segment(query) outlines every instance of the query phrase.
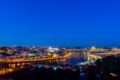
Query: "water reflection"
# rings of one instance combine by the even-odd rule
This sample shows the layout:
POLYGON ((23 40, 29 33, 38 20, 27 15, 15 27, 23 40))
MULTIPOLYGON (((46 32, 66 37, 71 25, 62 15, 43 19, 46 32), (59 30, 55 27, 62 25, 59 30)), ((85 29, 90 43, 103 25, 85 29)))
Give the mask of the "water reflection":
POLYGON ((83 55, 80 54, 82 53, 75 53, 74 55, 69 58, 65 60, 59 61, 58 64, 68 64, 72 66, 76 66, 78 63, 86 61, 86 60, 83 55))

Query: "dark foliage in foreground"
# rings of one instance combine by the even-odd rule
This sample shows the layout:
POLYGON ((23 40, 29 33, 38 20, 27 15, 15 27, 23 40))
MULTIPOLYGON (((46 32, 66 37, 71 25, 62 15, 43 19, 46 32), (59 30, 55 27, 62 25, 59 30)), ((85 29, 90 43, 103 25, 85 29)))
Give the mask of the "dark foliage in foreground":
POLYGON ((49 68, 47 69, 43 67, 41 68, 28 68, 21 70, 15 72, 11 74, 2 76, 4 78, 8 80, 10 79, 11 80, 80 80, 79 77, 79 71, 73 71, 69 69, 63 70, 61 69, 53 70, 53 68, 49 68))
POLYGON ((120 75, 120 55, 116 55, 114 56, 110 56, 106 57, 101 60, 97 60, 96 64, 97 66, 98 67, 102 69, 103 71, 111 73, 109 72, 113 72, 116 73, 120 75))

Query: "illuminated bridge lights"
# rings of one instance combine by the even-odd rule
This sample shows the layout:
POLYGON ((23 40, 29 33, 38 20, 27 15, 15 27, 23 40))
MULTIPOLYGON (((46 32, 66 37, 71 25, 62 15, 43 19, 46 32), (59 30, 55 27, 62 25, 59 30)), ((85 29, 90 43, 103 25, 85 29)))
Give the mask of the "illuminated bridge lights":
POLYGON ((24 68, 24 65, 29 63, 30 62, 42 61, 46 61, 49 60, 47 61, 52 60, 58 60, 63 59, 61 60, 65 59, 64 60, 70 57, 71 55, 72 57, 72 53, 68 53, 70 54, 67 54, 63 56, 58 56, 56 55, 52 57, 40 57, 42 56, 31 57, 17 58, 12 59, 8 58, 4 58, 0 59, 0 62, 3 63, 7 63, 9 67, 10 68, 2 68, 0 71, 0 75, 3 75, 4 74, 13 72, 18 69, 18 65, 20 69, 21 68, 24 68))

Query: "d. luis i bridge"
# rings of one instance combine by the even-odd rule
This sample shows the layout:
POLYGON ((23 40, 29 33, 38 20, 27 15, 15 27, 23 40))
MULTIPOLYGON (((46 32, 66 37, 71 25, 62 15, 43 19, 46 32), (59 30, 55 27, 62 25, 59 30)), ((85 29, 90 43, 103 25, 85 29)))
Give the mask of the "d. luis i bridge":
POLYGON ((38 56, 34 57, 30 57, 16 58, 11 59, 9 58, 0 58, 0 75, 3 75, 4 74, 13 72, 22 68, 24 68, 24 66, 30 63, 31 63, 35 64, 40 62, 41 61, 52 61, 52 62, 61 60, 65 60, 73 55, 73 53, 70 53, 63 56, 53 57, 44 57, 38 56), (8 65, 7 68, 3 66, 5 65, 3 64, 8 65))

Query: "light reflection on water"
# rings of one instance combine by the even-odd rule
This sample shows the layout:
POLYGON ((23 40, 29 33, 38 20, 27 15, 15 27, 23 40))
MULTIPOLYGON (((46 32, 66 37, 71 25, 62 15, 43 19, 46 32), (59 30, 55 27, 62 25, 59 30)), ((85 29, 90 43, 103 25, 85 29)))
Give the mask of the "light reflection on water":
POLYGON ((81 54, 74 54, 74 55, 66 60, 61 61, 57 64, 68 64, 74 66, 76 66, 78 63, 86 61, 86 60, 83 55, 82 57, 81 54))
POLYGON ((73 55, 67 59, 60 60, 58 61, 42 61, 39 65, 40 67, 44 65, 49 65, 49 62, 51 66, 56 66, 63 65, 67 65, 65 64, 72 66, 76 66, 81 62, 87 61, 86 60, 83 55, 80 54, 82 53, 78 53, 73 55))

